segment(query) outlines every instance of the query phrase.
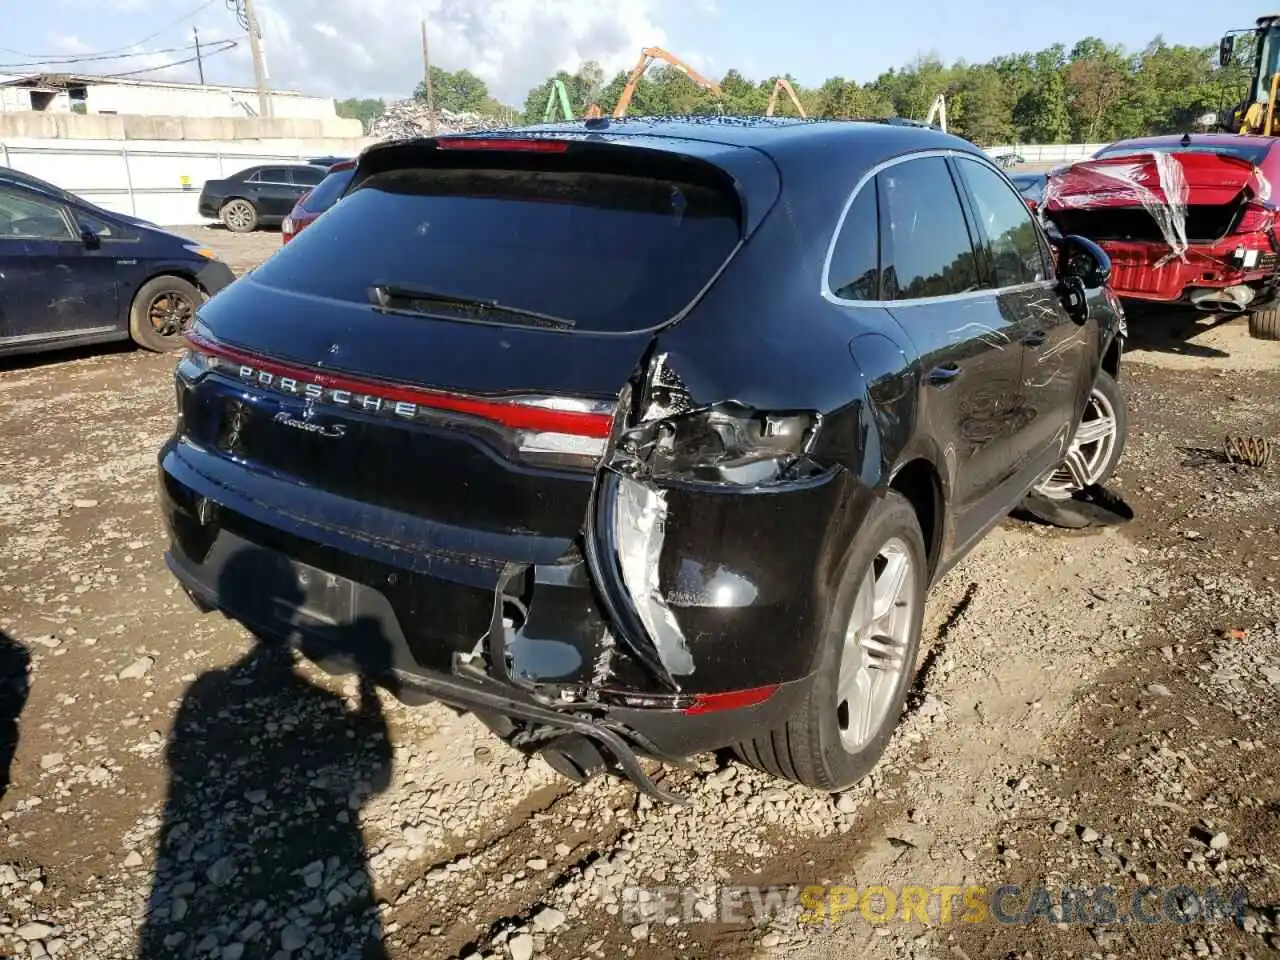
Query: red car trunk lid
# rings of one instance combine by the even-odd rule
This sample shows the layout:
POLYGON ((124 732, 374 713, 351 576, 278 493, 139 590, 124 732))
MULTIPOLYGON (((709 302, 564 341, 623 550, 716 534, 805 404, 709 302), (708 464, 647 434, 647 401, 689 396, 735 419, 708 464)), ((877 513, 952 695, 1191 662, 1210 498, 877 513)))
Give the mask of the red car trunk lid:
POLYGON ((1169 205, 1219 205, 1231 202, 1244 191, 1249 191, 1249 199, 1266 200, 1271 188, 1259 169, 1246 160, 1224 154, 1204 152, 1157 153, 1149 151, 1081 162, 1053 175, 1046 191, 1045 208, 1050 212, 1068 209, 1093 209, 1144 205, 1143 200, 1169 205))

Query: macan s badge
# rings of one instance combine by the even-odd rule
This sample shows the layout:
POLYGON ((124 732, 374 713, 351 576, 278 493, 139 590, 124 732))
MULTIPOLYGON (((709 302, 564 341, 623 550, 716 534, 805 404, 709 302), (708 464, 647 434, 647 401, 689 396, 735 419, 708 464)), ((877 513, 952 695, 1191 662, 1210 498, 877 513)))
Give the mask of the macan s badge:
MULTIPOLYGON (((274 415, 274 421, 290 428, 310 433, 322 437, 336 439, 346 435, 346 427, 341 424, 328 425, 312 422, 307 419, 299 419, 282 410, 274 415)), ((304 416, 310 416, 310 406, 308 406, 307 412, 304 416)))

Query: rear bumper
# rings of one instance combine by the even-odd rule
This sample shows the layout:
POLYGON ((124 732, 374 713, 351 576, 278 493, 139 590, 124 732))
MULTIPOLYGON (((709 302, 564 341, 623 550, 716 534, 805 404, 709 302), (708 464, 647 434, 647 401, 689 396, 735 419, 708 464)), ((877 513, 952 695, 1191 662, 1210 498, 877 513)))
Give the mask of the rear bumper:
POLYGON ((1277 252, 1273 250, 1265 234, 1234 237, 1212 244, 1191 244, 1186 251, 1185 260, 1174 256, 1165 243, 1098 241, 1112 259, 1112 272, 1109 285, 1117 295, 1130 299, 1161 302, 1186 301, 1196 289, 1221 289, 1238 285, 1260 288, 1274 283, 1277 276, 1277 252), (1256 263, 1246 268, 1235 255, 1241 250, 1256 253, 1256 263))
POLYGON ((220 204, 217 199, 203 193, 198 198, 197 209, 200 216, 210 219, 218 219, 220 204))
MULTIPOLYGON (((205 465, 172 442, 161 452, 161 501, 171 540, 166 560, 172 572, 199 603, 239 621, 259 636, 291 642, 320 663, 336 660, 379 681, 407 703, 432 698, 461 710, 512 717, 553 730, 581 734, 603 746, 636 782, 648 789, 619 751, 623 749, 668 760, 726 746, 778 726, 796 710, 813 683, 811 662, 822 625, 780 619, 793 608, 772 601, 757 610, 722 610, 733 630, 712 635, 714 609, 689 610, 690 639, 699 653, 699 670, 677 695, 663 691, 612 637, 581 560, 552 563, 472 563, 465 573, 442 566, 425 553, 409 557, 302 520, 294 507, 262 511, 266 488, 237 490, 196 468, 205 465), (762 703, 716 711, 699 710, 696 690, 729 691, 765 686, 777 687, 762 703), (533 587, 526 622, 517 636, 503 620, 513 580, 533 587), (507 677, 484 673, 485 654, 504 663, 507 677), (607 677, 601 684, 582 683, 582 675, 607 677)), ((745 496, 742 508, 759 509, 766 501, 745 496)), ((814 593, 812 569, 796 574, 814 593)), ((795 594, 799 583, 780 583, 780 592, 795 594)))

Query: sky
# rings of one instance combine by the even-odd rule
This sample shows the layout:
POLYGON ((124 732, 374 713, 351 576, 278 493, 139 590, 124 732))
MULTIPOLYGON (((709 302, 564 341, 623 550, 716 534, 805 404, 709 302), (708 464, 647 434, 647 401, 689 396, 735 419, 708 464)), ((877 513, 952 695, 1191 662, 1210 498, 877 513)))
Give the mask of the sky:
MULTIPOLYGON (((1267 3, 1224 0, 1207 8, 1194 0, 909 0, 903 3, 844 0, 372 0, 256 0, 272 86, 337 97, 369 96, 393 99, 409 95, 422 75, 420 20, 426 17, 432 63, 451 70, 465 67, 482 77, 498 100, 521 108, 528 90, 556 70, 594 58, 609 74, 633 66, 642 46, 663 46, 716 80, 734 66, 754 81, 788 73, 810 86, 836 74, 862 83, 922 55, 980 63, 1000 54, 1037 49, 1091 35, 1138 50, 1159 33, 1169 43, 1212 45, 1226 29, 1250 26, 1267 3)), ((198 27, 202 44, 225 38, 245 39, 226 0, 0 0, 6 8, 0 40, 0 73, 51 72, 112 73, 164 65, 191 57, 192 27, 198 27), (103 57, 70 64, 70 56, 103 57), (105 60, 124 51, 134 56, 105 60)), ((207 82, 253 84, 247 42, 206 60, 207 82)), ((139 75, 157 79, 195 81, 195 63, 139 75)))

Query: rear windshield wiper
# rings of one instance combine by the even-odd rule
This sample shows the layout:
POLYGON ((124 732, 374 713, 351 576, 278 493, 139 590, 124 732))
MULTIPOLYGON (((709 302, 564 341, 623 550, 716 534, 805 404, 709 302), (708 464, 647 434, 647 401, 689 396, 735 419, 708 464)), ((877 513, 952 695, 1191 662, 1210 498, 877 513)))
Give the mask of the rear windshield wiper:
POLYGON ((573 328, 577 321, 521 308, 502 305, 494 299, 452 294, 400 284, 376 284, 368 290, 370 301, 380 309, 394 311, 429 312, 431 307, 444 308, 462 312, 464 319, 498 322, 500 318, 516 318, 558 328, 573 328))

